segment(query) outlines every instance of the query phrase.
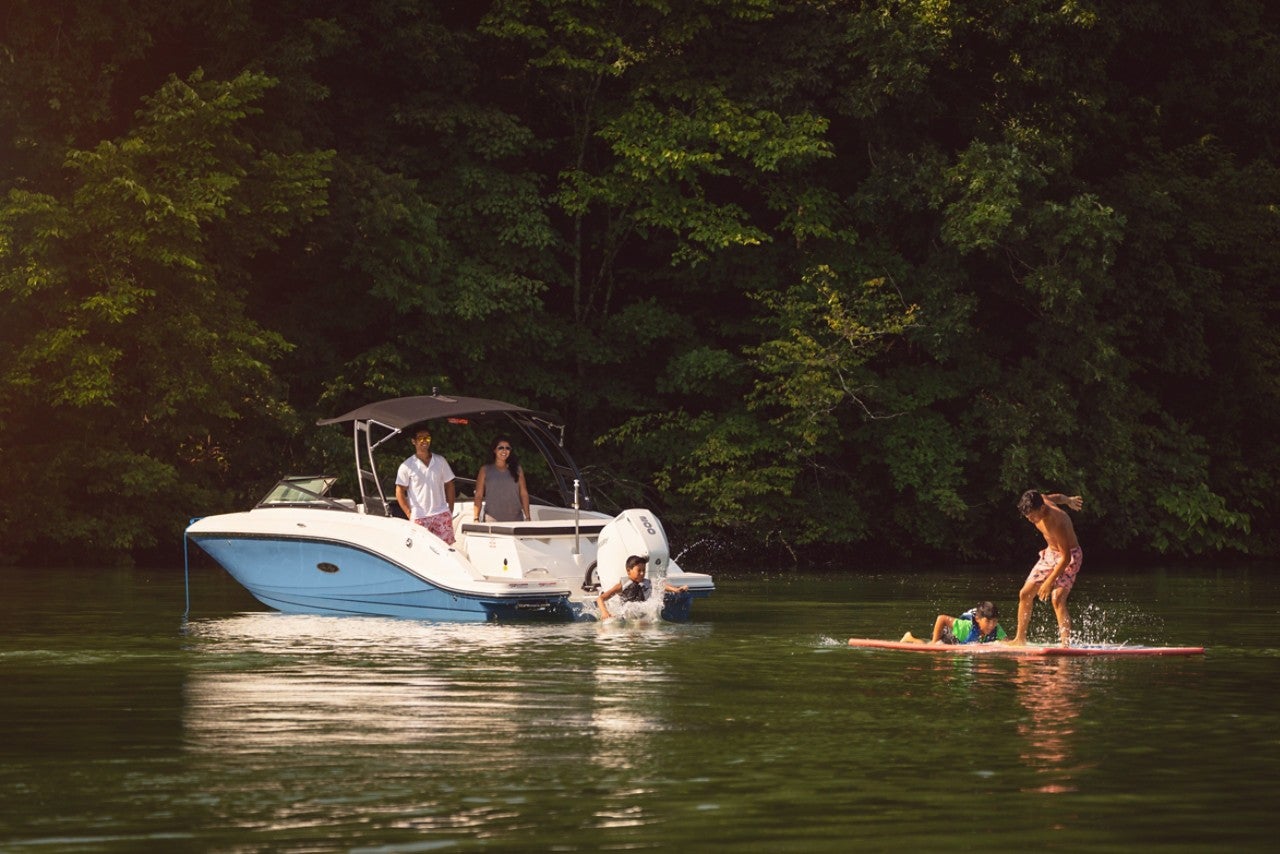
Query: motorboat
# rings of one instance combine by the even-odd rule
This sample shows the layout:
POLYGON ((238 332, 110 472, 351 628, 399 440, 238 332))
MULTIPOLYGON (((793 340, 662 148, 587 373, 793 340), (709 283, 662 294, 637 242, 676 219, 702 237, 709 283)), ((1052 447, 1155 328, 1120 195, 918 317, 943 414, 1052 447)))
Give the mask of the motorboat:
POLYGON ((194 519, 184 533, 262 603, 285 613, 375 615, 433 620, 480 621, 531 620, 570 621, 595 617, 595 598, 623 578, 628 555, 647 555, 656 613, 671 621, 688 620, 693 600, 709 596, 715 590, 711 575, 684 571, 672 558, 668 538, 655 512, 637 507, 612 515, 597 510, 591 490, 563 444, 564 425, 548 414, 495 400, 447 395, 434 393, 373 402, 336 417, 318 420, 318 425, 351 424, 357 489, 347 499, 330 494, 338 478, 331 475, 292 475, 282 478, 253 509, 194 519), (385 491, 378 462, 398 464, 415 429, 433 423, 487 427, 520 436, 544 461, 558 500, 530 499, 530 519, 512 522, 474 521, 473 481, 455 477, 454 545, 403 517, 392 491, 385 491), (663 581, 688 591, 664 593, 663 581))

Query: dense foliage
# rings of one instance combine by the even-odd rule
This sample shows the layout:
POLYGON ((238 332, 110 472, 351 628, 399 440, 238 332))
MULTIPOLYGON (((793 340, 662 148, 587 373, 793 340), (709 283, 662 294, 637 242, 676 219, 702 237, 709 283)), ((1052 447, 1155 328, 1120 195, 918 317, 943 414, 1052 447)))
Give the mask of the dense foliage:
POLYGON ((440 389, 512 400, 563 414, 571 443, 608 500, 655 505, 684 540, 721 535, 742 544, 988 559, 1032 542, 1012 505, 1028 486, 1084 494, 1086 546, 1151 555, 1280 554, 1265 508, 1280 473, 1280 313, 1273 281, 1280 257, 1280 170, 1277 158, 1280 9, 1261 0, 863 0, 494 0, 486 4, 416 0, 122 0, 109 4, 8 0, 0 15, 0 560, 120 559, 176 549, 187 517, 242 507, 284 471, 346 470, 346 439, 309 425, 368 399, 440 389))

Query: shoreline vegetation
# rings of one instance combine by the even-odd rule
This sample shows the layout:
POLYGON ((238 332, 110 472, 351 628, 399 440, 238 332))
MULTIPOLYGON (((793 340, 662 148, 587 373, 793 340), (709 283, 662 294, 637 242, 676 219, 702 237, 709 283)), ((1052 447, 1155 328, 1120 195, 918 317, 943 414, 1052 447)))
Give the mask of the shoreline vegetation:
MULTIPOLYGON (((150 564, 178 559, 189 518, 250 507, 281 474, 331 472, 350 496, 349 435, 314 422, 372 400, 440 391, 501 399, 555 413, 604 508, 653 507, 678 550, 712 538, 779 561, 866 565, 881 556, 946 564, 1027 563, 1033 544, 1013 508, 1025 488, 1085 495, 1085 511, 1072 516, 1089 560, 1229 561, 1280 557, 1280 534, 1265 513, 1280 478, 1279 114, 1265 96, 1280 73, 1280 6, 1255 0, 1149 0, 824 3, 702 0, 679 4, 491 0, 480 4, 125 0, 107 5, 11 0, 0 30, 0 564, 150 564)), ((491 437, 440 424, 436 446, 460 474, 474 475, 491 437)))

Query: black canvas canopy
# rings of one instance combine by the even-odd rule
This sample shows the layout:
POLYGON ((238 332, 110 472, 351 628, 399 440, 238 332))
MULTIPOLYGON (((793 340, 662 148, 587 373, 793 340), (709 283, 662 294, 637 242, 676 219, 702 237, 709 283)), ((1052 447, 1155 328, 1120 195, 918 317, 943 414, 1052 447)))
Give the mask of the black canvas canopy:
POLYGON ((554 416, 505 402, 481 398, 453 396, 436 394, 389 399, 368 404, 339 416, 318 420, 317 424, 321 426, 354 421, 372 421, 395 430, 402 430, 412 425, 436 419, 455 418, 505 413, 514 415, 518 414, 550 424, 558 423, 554 416))

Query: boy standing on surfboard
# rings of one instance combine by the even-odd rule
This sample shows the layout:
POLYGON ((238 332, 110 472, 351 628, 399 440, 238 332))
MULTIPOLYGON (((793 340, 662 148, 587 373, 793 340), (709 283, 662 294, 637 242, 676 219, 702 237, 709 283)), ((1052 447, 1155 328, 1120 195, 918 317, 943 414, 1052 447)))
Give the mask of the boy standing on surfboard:
POLYGON ((1082 497, 1057 494, 1043 495, 1035 490, 1028 490, 1021 496, 1018 506, 1019 512, 1043 534, 1046 544, 1019 593, 1019 602, 1017 632, 1011 644, 1024 646, 1035 599, 1051 603, 1057 619, 1060 639, 1062 646, 1069 645, 1071 626, 1067 600, 1082 564, 1083 556, 1069 515, 1056 505, 1063 504, 1078 512, 1082 506, 1082 497))

